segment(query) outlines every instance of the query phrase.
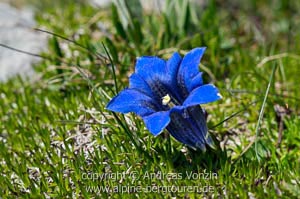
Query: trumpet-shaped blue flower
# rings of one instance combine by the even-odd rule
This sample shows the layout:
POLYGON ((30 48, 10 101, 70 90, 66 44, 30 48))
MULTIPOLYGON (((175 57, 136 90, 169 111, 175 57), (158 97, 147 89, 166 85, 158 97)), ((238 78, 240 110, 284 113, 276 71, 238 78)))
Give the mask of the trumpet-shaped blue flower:
POLYGON ((165 129, 177 140, 193 148, 204 150, 206 149, 206 144, 212 145, 212 141, 208 134, 204 110, 200 105, 215 101, 221 98, 218 90, 213 84, 203 84, 202 74, 198 68, 201 58, 204 54, 205 48, 195 48, 187 53, 182 59, 178 53, 174 53, 168 61, 163 60, 157 57, 144 56, 137 59, 134 73, 130 76, 129 83, 129 87, 122 91, 109 102, 107 109, 113 111, 123 113, 133 112, 142 117, 147 128, 153 135, 157 136, 165 129))

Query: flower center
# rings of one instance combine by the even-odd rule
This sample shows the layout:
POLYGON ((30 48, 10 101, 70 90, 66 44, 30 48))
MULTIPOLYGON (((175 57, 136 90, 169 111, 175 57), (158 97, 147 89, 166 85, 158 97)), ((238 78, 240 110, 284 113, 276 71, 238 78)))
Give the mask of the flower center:
POLYGON ((165 105, 169 104, 171 100, 170 96, 169 95, 168 93, 167 96, 166 94, 163 98, 162 96, 162 104, 165 105))
POLYGON ((176 89, 172 88, 170 88, 166 86, 158 80, 155 80, 149 84, 150 87, 152 92, 154 93, 154 96, 157 101, 160 106, 161 104, 161 109, 166 111, 174 107, 174 106, 178 106, 181 104, 176 95, 176 89))
POLYGON ((171 98, 169 94, 168 94, 163 97, 162 98, 162 104, 166 106, 167 105, 171 108, 175 106, 175 104, 173 103, 171 98))

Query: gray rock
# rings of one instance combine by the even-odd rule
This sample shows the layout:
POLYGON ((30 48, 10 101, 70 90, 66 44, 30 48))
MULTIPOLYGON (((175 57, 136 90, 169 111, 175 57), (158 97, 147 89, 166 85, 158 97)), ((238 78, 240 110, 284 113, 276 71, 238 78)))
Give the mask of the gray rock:
MULTIPOLYGON (((47 47, 47 35, 37 32, 32 29, 35 25, 33 13, 31 10, 18 10, 4 3, 0 3, 0 43, 8 46, 37 54, 47 47)), ((4 81, 13 76, 19 74, 22 76, 26 76, 34 74, 34 71, 32 67, 32 64, 40 60, 36 57, 19 53, 2 47, 0 45, 0 81, 4 81)))

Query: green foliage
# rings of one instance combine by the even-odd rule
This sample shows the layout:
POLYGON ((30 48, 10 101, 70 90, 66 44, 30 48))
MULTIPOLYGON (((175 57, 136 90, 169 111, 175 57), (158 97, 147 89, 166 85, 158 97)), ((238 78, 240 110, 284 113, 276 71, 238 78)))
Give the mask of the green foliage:
POLYGON ((49 36, 49 48, 43 55, 48 58, 35 66, 38 75, 30 79, 23 79, 16 77, 4 83, 0 83, 0 197, 5 198, 98 198, 219 198, 299 198, 300 178, 300 168, 299 149, 300 145, 299 88, 298 84, 300 51, 299 16, 300 4, 295 1, 235 1, 224 3, 212 0, 203 5, 191 4, 184 0, 166 1, 165 7, 159 11, 143 11, 138 1, 117 0, 110 8, 96 9, 82 1, 54 1, 32 1, 37 8, 36 16, 39 26, 61 36, 49 36), (224 100, 204 106, 209 113, 208 122, 211 132, 220 144, 220 148, 201 153, 186 148, 166 134, 154 137, 146 130, 141 119, 132 114, 122 115, 108 112, 105 107, 110 98, 120 90, 128 85, 128 75, 133 72, 135 57, 143 55, 156 55, 167 58, 175 51, 183 53, 196 46, 208 46, 200 66, 206 82, 214 82, 221 90, 224 100), (153 192, 109 193, 96 188, 113 187, 118 185, 136 187, 174 186, 181 189, 186 186, 198 187, 198 194, 193 191, 176 192, 168 191, 153 192), (158 176, 146 177, 150 174, 173 174, 173 180, 158 176), (277 67, 271 82, 272 67, 275 63, 277 67), (274 105, 280 105, 282 112, 275 111, 274 105), (207 178, 198 174, 217 174, 207 178), (264 115, 259 113, 263 103, 264 115), (200 189, 212 186, 211 191, 200 189), (192 171, 196 178, 188 176, 192 171), (256 130, 259 116, 260 127, 256 130), (270 83, 268 92, 265 90, 270 83), (269 97, 263 102, 265 96, 269 97), (261 158, 257 160, 256 154, 261 158), (125 176, 112 176, 118 174, 125 176))

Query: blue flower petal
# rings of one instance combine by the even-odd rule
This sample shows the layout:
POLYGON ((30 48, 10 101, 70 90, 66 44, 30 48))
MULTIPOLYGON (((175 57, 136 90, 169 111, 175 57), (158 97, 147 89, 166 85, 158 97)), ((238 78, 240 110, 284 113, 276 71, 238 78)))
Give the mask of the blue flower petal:
POLYGON ((126 113, 133 112, 143 117, 144 116, 151 114, 156 111, 156 108, 152 101, 152 98, 136 90, 132 89, 126 89, 122 91, 115 97, 110 101, 106 108, 111 111, 113 111, 122 113, 126 113))
POLYGON ((193 86, 189 85, 191 84, 191 80, 197 75, 199 74, 199 64, 202 57, 206 48, 202 47, 204 48, 196 48, 188 52, 184 57, 180 65, 177 76, 177 81, 183 95, 184 95, 185 98, 191 90, 190 90, 193 86))
POLYGON ((191 80, 191 83, 187 85, 187 88, 189 92, 190 92, 195 89, 195 88, 200 86, 204 84, 203 83, 202 74, 204 73, 200 72, 191 80))
POLYGON ((149 84, 155 81, 161 80, 159 81, 164 82, 166 82, 166 64, 165 60, 161 59, 157 57, 145 56, 137 58, 135 69, 135 73, 136 73, 142 78, 149 84))
POLYGON ((175 77, 176 77, 180 64, 181 60, 182 60, 180 55, 178 54, 180 53, 175 52, 167 62, 166 65, 167 70, 167 74, 164 75, 167 75, 169 80, 172 81, 172 85, 175 86, 177 82, 175 77))
POLYGON ((207 84, 199 87, 195 89, 189 94, 188 98, 184 101, 183 106, 187 106, 185 107, 201 104, 203 104, 216 101, 216 100, 221 99, 221 95, 220 95, 218 90, 215 86, 211 84, 207 84))
POLYGON ((131 88, 139 91, 149 96, 153 96, 153 94, 150 87, 149 86, 145 80, 141 78, 138 74, 134 73, 129 77, 129 88, 131 88))
POLYGON ((170 122, 169 111, 160 111, 162 112, 157 112, 145 117, 143 117, 143 119, 148 130, 155 136, 156 136, 162 132, 166 127, 169 123, 170 122))

